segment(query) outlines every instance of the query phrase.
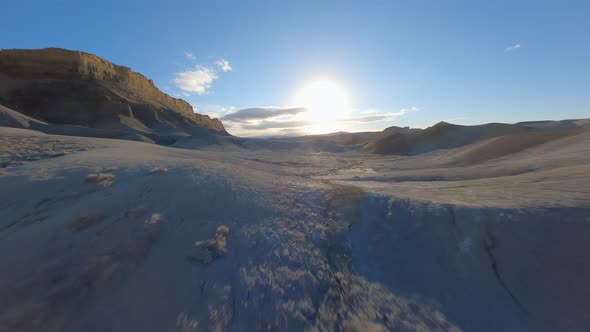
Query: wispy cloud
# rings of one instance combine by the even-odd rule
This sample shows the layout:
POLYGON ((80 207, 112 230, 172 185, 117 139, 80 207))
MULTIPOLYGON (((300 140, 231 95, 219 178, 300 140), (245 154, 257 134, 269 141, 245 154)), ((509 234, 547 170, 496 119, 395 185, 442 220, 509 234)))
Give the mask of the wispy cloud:
POLYGON ((507 52, 510 52, 518 49, 521 48, 521 44, 519 43, 515 43, 517 44, 514 44, 510 46, 505 48, 506 53, 507 52))
POLYGON ((407 108, 403 108, 396 112, 387 112, 381 113, 375 110, 361 111, 360 114, 370 114, 370 115, 358 117, 351 117, 338 119, 337 121, 341 122, 358 123, 364 123, 384 121, 390 121, 395 119, 400 116, 413 112, 418 111, 418 108, 414 106, 407 108))
POLYGON ((294 115, 305 112, 307 110, 301 107, 295 108, 269 107, 257 107, 253 108, 249 108, 237 110, 237 111, 226 115, 221 118, 222 120, 226 121, 245 122, 243 121, 259 120, 268 119, 280 116, 287 115, 294 115))
POLYGON ((215 65, 216 65, 224 72, 232 71, 232 68, 229 62, 230 61, 228 61, 224 59, 220 59, 216 61, 215 60, 215 65))
MULTIPOLYGON (((224 111, 225 115, 220 117, 230 132, 240 135, 249 136, 273 135, 278 136, 305 133, 306 129, 311 126, 317 125, 313 118, 308 118, 314 114, 305 113, 309 110, 302 107, 254 107, 236 110, 224 111)), ((350 128, 370 123, 384 121, 390 121, 395 119, 400 116, 419 110, 416 106, 406 108, 402 108, 395 112, 384 112, 377 109, 369 109, 357 111, 358 116, 332 119, 332 123, 335 128, 350 128)))
POLYGON ((196 65, 193 70, 188 70, 183 72, 177 73, 174 82, 178 88, 188 92, 193 92, 199 95, 206 93, 208 89, 210 89, 212 82, 218 78, 217 72, 213 69, 200 65, 196 65))
POLYGON ((374 114, 379 113, 379 111, 375 109, 365 109, 367 110, 362 110, 358 113, 363 114, 374 114))
POLYGON ((186 58, 190 60, 194 60, 195 58, 194 54, 190 52, 186 52, 184 53, 186 58))
POLYGON ((342 118, 337 120, 337 121, 342 122, 365 123, 370 122, 375 122, 388 120, 393 119, 393 117, 387 114, 381 114, 379 115, 373 115, 369 116, 357 117, 342 118))
POLYGON ((404 115, 409 113, 418 111, 419 109, 419 108, 415 106, 412 106, 408 108, 403 108, 398 111, 396 115, 397 116, 399 116, 404 115))
POLYGON ((206 114, 213 118, 220 118, 227 114, 232 113, 237 111, 238 109, 234 107, 225 107, 220 105, 212 104, 196 104, 198 105, 193 105, 193 109, 198 113, 202 114, 206 114))
POLYGON ((307 109, 302 107, 281 107, 270 106, 266 107, 255 107, 239 109, 233 108, 227 109, 222 107, 221 111, 215 111, 214 114, 221 114, 220 118, 223 122, 226 128, 232 133, 245 136, 276 136, 291 135, 297 132, 301 132, 303 128, 312 124, 312 122, 300 116, 303 113, 307 112, 307 109))
MULTIPOLYGON (((319 124, 313 120, 313 113, 308 113, 308 109, 301 107, 277 107, 273 106, 263 107, 255 107, 239 109, 232 107, 205 104, 194 106, 196 112, 220 118, 230 133, 241 136, 271 136, 302 135, 308 133, 309 128, 319 124)), ((392 112, 387 112, 377 109, 356 110, 357 116, 332 119, 331 124, 336 128, 342 128, 341 130, 351 130, 382 121, 390 121, 409 113, 419 111, 415 105, 392 112)))
POLYGON ((241 128, 248 130, 258 130, 275 129, 298 128, 308 126, 313 123, 309 121, 302 121, 304 120, 298 121, 299 120, 291 121, 283 121, 265 120, 257 123, 251 124, 241 124, 241 128))

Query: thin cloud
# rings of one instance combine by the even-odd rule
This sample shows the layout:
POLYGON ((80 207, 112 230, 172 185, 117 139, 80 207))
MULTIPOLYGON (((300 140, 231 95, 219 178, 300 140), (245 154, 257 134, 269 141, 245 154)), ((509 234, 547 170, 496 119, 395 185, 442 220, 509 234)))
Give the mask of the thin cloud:
POLYGON ((230 61, 228 61, 224 59, 220 59, 216 61, 215 60, 215 65, 216 65, 224 72, 232 71, 232 68, 229 62, 230 61))
POLYGON ((313 123, 309 121, 280 121, 266 120, 255 124, 241 124, 241 128, 249 130, 256 130, 277 129, 298 128, 307 126, 313 123))
POLYGON ((405 115, 406 114, 420 110, 415 106, 413 106, 408 108, 402 108, 398 113, 397 111, 397 116, 405 115))
POLYGON ((367 110, 363 110, 358 113, 362 114, 374 114, 379 113, 379 111, 374 109, 365 109, 367 110))
POLYGON ((339 122, 348 122, 359 123, 376 122, 381 121, 388 120, 392 117, 386 114, 381 114, 383 115, 378 115, 359 117, 355 117, 338 119, 339 122))
POLYGON ((300 129, 294 128, 285 128, 278 131, 284 135, 290 135, 288 136, 295 135, 302 135, 306 133, 300 129))
POLYGON ((257 107, 251 108, 241 109, 235 112, 225 115, 221 119, 225 121, 244 122, 252 120, 263 120, 285 115, 294 115, 305 112, 307 110, 301 107, 295 108, 266 107, 265 107, 257 107))
POLYGON ((202 114, 206 114, 213 118, 220 118, 229 113, 237 112, 237 108, 231 106, 229 107, 225 107, 220 105, 212 104, 196 104, 198 105, 193 105, 193 109, 198 113, 202 114))
MULTIPOLYGON (((313 120, 299 116, 309 110, 302 107, 289 108, 277 107, 255 107, 236 110, 220 117, 230 132, 244 136, 283 136, 297 134, 305 134, 305 127, 312 126, 316 124, 313 120)), ((417 107, 414 106, 400 109, 396 112, 383 112, 376 109, 368 109, 358 111, 359 116, 336 119, 332 122, 337 126, 349 127, 352 124, 364 124, 368 123, 393 120, 400 116, 413 112, 418 111, 417 107)))
POLYGON ((200 65, 196 65, 194 70, 188 70, 183 72, 177 73, 174 82, 178 88, 188 92, 193 92, 199 95, 206 93, 208 89, 210 89, 212 82, 218 78, 218 74, 214 69, 210 68, 200 65))
POLYGON ((368 114, 372 114, 367 116, 357 117, 341 118, 336 121, 342 122, 357 123, 366 123, 384 121, 389 121, 393 120, 398 117, 412 112, 418 111, 418 108, 413 106, 414 107, 400 109, 398 112, 390 112, 378 114, 373 113, 377 113, 373 110, 368 114))
POLYGON ((186 58, 190 60, 194 60, 195 58, 194 54, 189 52, 186 52, 184 53, 186 58))
POLYGON ((505 48, 506 53, 507 52, 510 52, 518 49, 521 48, 521 45, 522 44, 518 43, 505 48))

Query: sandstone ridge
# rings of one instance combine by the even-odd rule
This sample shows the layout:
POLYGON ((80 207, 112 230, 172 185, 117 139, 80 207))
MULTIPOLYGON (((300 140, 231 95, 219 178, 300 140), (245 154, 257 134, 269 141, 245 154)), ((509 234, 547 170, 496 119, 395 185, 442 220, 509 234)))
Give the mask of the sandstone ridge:
POLYGON ((181 131, 190 134, 207 130, 223 134, 227 134, 220 120, 211 118, 207 115, 195 114, 190 104, 181 99, 173 98, 159 90, 151 80, 127 67, 116 65, 93 54, 56 48, 48 48, 36 50, 23 50, 17 49, 0 51, 0 102, 22 113, 44 121, 62 124, 73 124, 91 127, 124 127, 143 132, 181 131))

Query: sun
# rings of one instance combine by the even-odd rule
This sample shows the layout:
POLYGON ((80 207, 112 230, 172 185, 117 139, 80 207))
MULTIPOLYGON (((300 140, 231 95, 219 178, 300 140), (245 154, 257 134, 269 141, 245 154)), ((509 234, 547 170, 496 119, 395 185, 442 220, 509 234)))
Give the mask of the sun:
POLYGON ((330 80, 323 79, 313 81, 299 90, 295 97, 295 104, 305 107, 308 111, 304 115, 307 121, 312 124, 305 129, 310 132, 325 132, 330 131, 330 128, 334 127, 336 120, 348 112, 350 105, 348 94, 344 88, 339 84, 330 80))

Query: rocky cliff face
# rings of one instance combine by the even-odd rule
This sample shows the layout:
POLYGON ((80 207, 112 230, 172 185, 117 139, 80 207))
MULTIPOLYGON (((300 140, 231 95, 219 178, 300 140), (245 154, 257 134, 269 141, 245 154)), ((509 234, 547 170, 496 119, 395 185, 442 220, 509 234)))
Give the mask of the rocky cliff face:
POLYGON ((153 81, 127 67, 116 65, 95 55, 82 52, 53 48, 36 50, 0 50, 0 102, 8 105, 20 112, 44 121, 63 124, 72 124, 100 128, 105 127, 122 129, 154 135, 176 133, 194 134, 210 131, 226 135, 222 122, 205 115, 196 114, 188 103, 183 100, 173 98, 162 92, 154 85, 153 81))

